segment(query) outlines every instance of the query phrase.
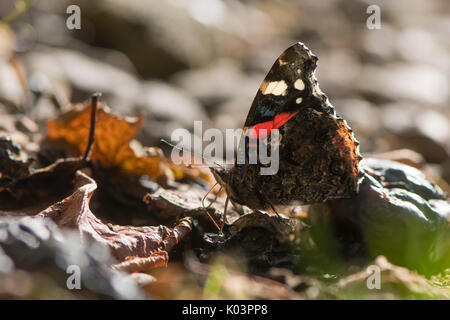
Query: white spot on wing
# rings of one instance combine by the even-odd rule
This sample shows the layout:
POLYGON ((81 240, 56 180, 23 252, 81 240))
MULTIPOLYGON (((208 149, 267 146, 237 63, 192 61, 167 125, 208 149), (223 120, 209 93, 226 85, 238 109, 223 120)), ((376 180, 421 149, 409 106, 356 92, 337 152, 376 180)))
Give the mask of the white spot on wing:
POLYGON ((277 95, 275 96, 283 95, 288 87, 288 86, 284 80, 280 80, 282 81, 275 81, 267 83, 268 82, 264 81, 263 82, 260 88, 261 92, 265 95, 270 94, 277 95))
POLYGON ((282 66, 287 64, 289 62, 284 61, 280 59, 278 59, 279 65, 282 66))
POLYGON ((296 99, 296 103, 299 104, 302 102, 302 97, 300 97, 296 99))
POLYGON ((294 84, 294 87, 298 90, 303 90, 305 87, 304 83, 301 79, 297 79, 294 84))

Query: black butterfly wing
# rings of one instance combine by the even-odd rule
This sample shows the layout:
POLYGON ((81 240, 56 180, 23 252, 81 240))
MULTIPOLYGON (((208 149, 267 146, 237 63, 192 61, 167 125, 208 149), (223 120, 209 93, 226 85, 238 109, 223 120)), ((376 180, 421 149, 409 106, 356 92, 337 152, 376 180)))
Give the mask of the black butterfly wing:
MULTIPOLYGON (((267 134, 273 129, 278 129, 280 133, 279 148, 279 169, 274 175, 261 175, 261 164, 236 163, 226 180, 228 185, 227 191, 233 200, 255 209, 265 209, 274 205, 291 203, 295 201, 304 204, 321 202, 336 198, 349 197, 357 193, 360 176, 359 165, 360 158, 358 143, 346 122, 337 116, 333 107, 324 93, 320 90, 315 75, 318 59, 303 43, 296 43, 283 52, 274 64, 261 85, 253 102, 245 123, 244 131, 256 132, 256 138, 263 140, 257 130, 266 129, 267 134)), ((246 143, 246 155, 249 149, 246 143)), ((269 138, 266 142, 271 143, 269 138)))
POLYGON ((315 98, 322 93, 318 91, 317 82, 314 75, 318 59, 305 45, 299 42, 290 47, 283 52, 276 61, 265 78, 260 87, 253 102, 245 122, 245 128, 249 128, 255 125, 269 121, 273 121, 275 117, 284 114, 292 114, 298 112, 304 106, 315 107, 319 109, 325 109, 330 113, 334 112, 331 106, 322 103, 315 98))

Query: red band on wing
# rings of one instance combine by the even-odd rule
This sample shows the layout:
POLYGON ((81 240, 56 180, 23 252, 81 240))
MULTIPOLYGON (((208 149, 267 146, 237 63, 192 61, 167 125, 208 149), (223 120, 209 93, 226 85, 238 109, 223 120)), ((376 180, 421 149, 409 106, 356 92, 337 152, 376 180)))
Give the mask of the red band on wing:
POLYGON ((278 129, 290 119, 295 116, 298 112, 294 112, 296 113, 285 113, 279 114, 275 116, 274 120, 265 122, 259 123, 249 128, 251 129, 249 138, 253 139, 257 138, 258 139, 267 137, 273 129, 278 129))

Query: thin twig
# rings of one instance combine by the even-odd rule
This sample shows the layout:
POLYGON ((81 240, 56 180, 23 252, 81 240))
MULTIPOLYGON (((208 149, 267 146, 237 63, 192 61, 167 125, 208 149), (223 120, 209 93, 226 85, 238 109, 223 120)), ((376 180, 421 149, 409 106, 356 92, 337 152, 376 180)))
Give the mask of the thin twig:
POLYGON ((219 234, 222 235, 223 235, 223 231, 222 231, 224 226, 226 222, 226 217, 228 205, 229 200, 229 196, 227 196, 225 202, 223 216, 223 222, 219 230, 219 234))
POLYGON ((93 144, 94 144, 95 140, 96 117, 97 113, 99 96, 100 98, 101 94, 102 93, 94 93, 91 97, 91 109, 90 128, 89 137, 87 147, 85 152, 83 158, 85 161, 89 159, 93 144))

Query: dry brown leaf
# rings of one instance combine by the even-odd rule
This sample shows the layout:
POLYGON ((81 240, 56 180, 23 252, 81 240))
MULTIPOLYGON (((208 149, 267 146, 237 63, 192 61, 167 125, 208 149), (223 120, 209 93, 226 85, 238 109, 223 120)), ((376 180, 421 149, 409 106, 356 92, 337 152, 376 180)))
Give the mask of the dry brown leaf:
MULTIPOLYGON (((99 105, 97 113, 97 118, 95 140, 91 155, 91 160, 97 161, 105 168, 117 167, 124 173, 138 176, 147 175, 151 178, 159 178, 164 172, 163 156, 159 148, 150 148, 140 149, 140 154, 136 154, 135 150, 130 143, 136 135, 142 124, 143 118, 122 117, 114 113, 105 105, 99 105)), ((48 131, 47 135, 50 140, 62 140, 77 148, 80 155, 85 150, 87 145, 90 127, 90 118, 91 110, 89 104, 74 104, 70 110, 56 119, 48 121, 48 131)))
MULTIPOLYGON (((194 167, 189 167, 184 164, 180 164, 170 163, 170 168, 172 171, 176 180, 180 180, 184 178, 193 179, 201 179, 209 183, 210 186, 214 185, 216 181, 212 172, 208 168, 194 167)), ((192 154, 191 153, 189 163, 201 163, 201 159, 199 159, 192 154)))
POLYGON ((60 199, 60 196, 64 194, 66 190, 70 190, 71 183, 74 173, 88 164, 83 158, 71 158, 59 159, 50 165, 46 167, 34 170, 30 168, 31 160, 24 161, 17 157, 19 148, 8 138, 0 138, 0 211, 7 212, 11 212, 17 210, 30 214, 38 212, 47 206, 49 200, 60 199), (27 207, 32 210, 23 210, 27 207), (38 207, 39 211, 33 211, 38 207))
POLYGON ((192 218, 182 218, 173 229, 163 226, 138 227, 106 225, 93 214, 89 207, 90 200, 97 187, 95 181, 80 171, 76 171, 74 185, 74 192, 63 200, 56 203, 39 213, 36 217, 51 218, 59 227, 75 228, 79 230, 82 239, 91 239, 110 248, 112 253, 120 263, 114 267, 118 269, 130 271, 148 271, 149 269, 166 265, 168 261, 168 252, 185 236, 189 233, 192 227, 192 218))
MULTIPOLYGON (((143 200, 147 205, 148 211, 155 212, 156 215, 166 219, 171 218, 175 218, 179 216, 189 216, 197 218, 205 215, 206 210, 202 205, 201 201, 205 194, 205 191, 179 184, 179 189, 171 190, 160 188, 154 192, 146 194, 143 200)), ((217 219, 223 211, 223 201, 216 201, 208 208, 208 212, 217 219)), ((206 199, 206 203, 214 201, 213 196, 211 195, 206 199)))
POLYGON ((20 158, 20 148, 13 144, 10 137, 0 137, 0 190, 6 185, 12 181, 16 180, 29 175, 31 170, 29 168, 31 160, 25 161, 20 158))

